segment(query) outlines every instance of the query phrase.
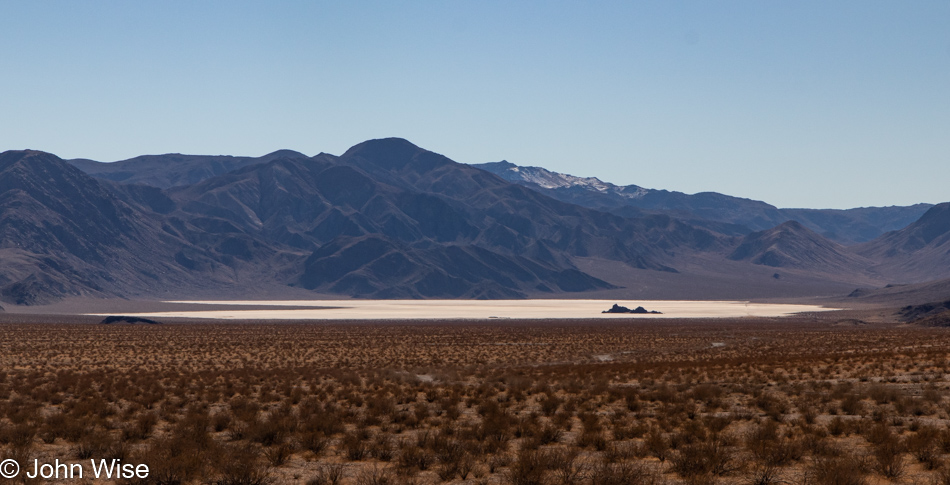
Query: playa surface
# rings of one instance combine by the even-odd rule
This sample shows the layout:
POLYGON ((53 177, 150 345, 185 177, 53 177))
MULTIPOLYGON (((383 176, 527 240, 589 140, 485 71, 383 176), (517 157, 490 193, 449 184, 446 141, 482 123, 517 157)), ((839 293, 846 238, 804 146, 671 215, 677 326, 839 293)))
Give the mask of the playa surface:
MULTIPOLYGON (((796 304, 756 303, 744 301, 687 301, 665 300, 646 301, 586 300, 346 300, 282 301, 278 300, 258 301, 209 301, 171 301, 166 303, 176 305, 189 305, 189 310, 135 312, 127 314, 149 318, 221 319, 226 320, 391 320, 472 319, 577 319, 602 318, 606 319, 631 318, 712 318, 779 317, 798 313, 832 311, 837 309, 813 305, 796 304), (601 314, 615 303, 631 308, 642 307, 661 314, 601 314)), ((102 316, 108 313, 91 312, 87 315, 102 316)))

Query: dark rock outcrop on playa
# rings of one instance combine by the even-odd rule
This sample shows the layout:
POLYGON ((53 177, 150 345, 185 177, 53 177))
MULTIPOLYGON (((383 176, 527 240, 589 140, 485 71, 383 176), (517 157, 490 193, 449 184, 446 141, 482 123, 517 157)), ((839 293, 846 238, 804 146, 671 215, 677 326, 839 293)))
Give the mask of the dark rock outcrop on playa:
POLYGON ((658 311, 649 311, 644 308, 641 305, 634 309, 627 308, 627 307, 614 304, 611 308, 601 312, 604 313, 619 313, 642 314, 662 314, 658 311))
POLYGON ((135 324, 139 323, 146 324, 161 324, 161 322, 145 318, 130 316, 108 316, 99 323, 103 324, 126 323, 131 324, 135 324))

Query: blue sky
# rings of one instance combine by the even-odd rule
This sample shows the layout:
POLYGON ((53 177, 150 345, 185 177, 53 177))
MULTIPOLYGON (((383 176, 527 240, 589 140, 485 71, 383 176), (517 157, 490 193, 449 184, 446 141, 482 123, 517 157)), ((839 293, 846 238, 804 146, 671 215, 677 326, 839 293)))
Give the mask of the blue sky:
POLYGON ((280 148, 339 154, 364 139, 399 136, 465 164, 506 160, 619 183, 688 192, 713 191, 763 200, 782 207, 848 207, 950 201, 950 7, 949 1, 559 2, 414 2, 0 1, 0 150, 35 148, 64 157, 112 161, 152 153, 261 155, 280 148))

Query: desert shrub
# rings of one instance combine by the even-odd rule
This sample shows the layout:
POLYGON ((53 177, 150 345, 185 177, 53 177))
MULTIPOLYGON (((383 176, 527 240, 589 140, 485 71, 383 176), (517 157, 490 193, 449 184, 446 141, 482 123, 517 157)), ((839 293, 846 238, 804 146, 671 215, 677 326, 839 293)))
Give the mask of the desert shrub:
POLYGON ((345 429, 343 425, 343 422, 338 414, 328 409, 325 413, 316 412, 306 417, 303 423, 303 427, 306 431, 313 432, 319 432, 326 436, 332 436, 338 434, 343 433, 345 429))
POLYGON ((313 477, 306 482, 306 485, 339 485, 343 478, 345 470, 345 464, 331 463, 329 464, 321 464, 313 477))
POLYGON ((450 461, 441 461, 437 467, 436 472, 440 479, 444 481, 450 481, 457 476, 465 481, 475 466, 475 461, 471 455, 466 453, 450 461))
POLYGON ((511 456, 507 453, 498 453, 490 456, 487 462, 488 466, 489 473, 494 473, 498 471, 502 468, 510 465, 513 460, 511 456))
POLYGON ((97 459, 106 458, 124 458, 127 448, 123 445, 121 441, 114 439, 109 432, 102 430, 98 430, 82 438, 74 447, 74 453, 77 458, 82 459, 86 459, 93 458, 97 459), (123 455, 121 456, 112 456, 114 455, 123 455))
POLYGON ((170 433, 173 438, 190 443, 199 448, 207 448, 211 447, 214 441, 209 432, 210 420, 206 411, 195 409, 190 409, 184 418, 175 423, 170 433))
POLYGON ((374 436, 369 446, 368 453, 371 457, 381 461, 387 462, 392 460, 395 454, 392 438, 388 434, 380 433, 374 436))
POLYGON ((211 416, 211 426, 214 432, 219 432, 226 431, 230 426, 233 421, 233 416, 228 412, 218 412, 211 416))
POLYGON ((830 457, 818 456, 805 471, 805 483, 812 485, 867 485, 866 468, 860 460, 852 456, 830 457))
POLYGON ((545 479, 545 472, 551 468, 551 460, 549 455, 542 451, 538 450, 522 450, 517 455, 516 459, 510 464, 507 476, 507 481, 513 485, 543 485, 547 483, 545 479))
POLYGON ((685 445, 709 440, 709 434, 701 422, 694 420, 690 420, 681 426, 682 429, 671 436, 670 442, 673 449, 677 449, 685 445))
POLYGON ((251 422, 247 430, 247 438, 253 442, 258 443, 266 447, 275 445, 284 442, 293 431, 293 426, 289 424, 289 419, 284 417, 279 417, 271 416, 266 419, 256 419, 251 422))
POLYGON ((23 422, 18 424, 10 425, 4 425, 0 424, 0 444, 5 444, 15 448, 23 448, 32 447, 33 442, 37 432, 37 428, 31 424, 23 422))
POLYGON ((885 422, 879 422, 872 426, 865 429, 864 434, 866 440, 873 445, 876 445, 894 439, 893 433, 890 427, 885 422))
POLYGON ((932 476, 929 485, 950 485, 950 468, 943 467, 943 468, 938 469, 934 476, 932 476))
POLYGON ((573 415, 569 412, 563 409, 556 412, 551 418, 551 423, 556 427, 565 431, 570 431, 572 427, 572 421, 573 415))
POLYGON ((867 395, 879 405, 887 404, 896 400, 900 397, 900 394, 894 389, 881 384, 874 384, 867 388, 867 395))
POLYGON ((846 435, 849 429, 849 427, 845 421, 841 417, 836 416, 829 423, 827 428, 829 433, 834 436, 839 436, 846 435))
POLYGON ((543 398, 539 400, 539 404, 542 412, 545 416, 552 416, 556 412, 563 402, 563 400, 552 393, 546 393, 543 398))
POLYGON ((712 406, 723 394, 723 389, 719 386, 715 384, 700 384, 692 388, 690 395, 694 400, 705 402, 708 406, 712 406))
POLYGON ((653 428, 647 436, 645 440, 645 445, 650 454, 656 458, 661 462, 664 462, 669 457, 670 449, 670 442, 668 438, 666 438, 660 430, 653 428))
POLYGON ((759 395, 755 400, 755 403, 766 415, 775 420, 780 421, 783 415, 787 413, 790 405, 787 400, 780 396, 769 393, 759 395))
POLYGON ((537 439, 540 445, 546 445, 556 443, 560 441, 564 434, 564 431, 556 426, 550 424, 541 425, 535 432, 534 435, 537 439))
POLYGON ((630 423, 618 422, 613 426, 612 430, 613 438, 617 440, 624 440, 640 438, 644 437, 649 430, 649 427, 643 422, 630 423))
POLYGON ((289 442, 282 442, 270 447, 266 448, 263 453, 269 464, 274 467, 278 467, 286 463, 295 451, 295 447, 289 442))
POLYGON ((936 439, 939 450, 944 453, 950 453, 950 428, 944 428, 939 431, 936 439))
POLYGON ((345 457, 351 461, 360 461, 366 458, 369 453, 369 446, 365 440, 355 432, 345 433, 340 442, 340 448, 345 457))
POLYGON ((753 456, 762 463, 770 467, 784 466, 801 458, 804 451, 802 443, 796 440, 779 437, 778 432, 778 425, 773 421, 767 421, 750 431, 745 440, 747 449, 752 452, 753 456))
POLYGON ((649 485, 661 483, 661 474, 656 470, 643 463, 611 463, 603 462, 594 468, 590 475, 590 481, 591 485, 619 485, 636 484, 649 485))
POLYGON ((905 447, 913 456, 929 470, 937 468, 939 464, 939 451, 937 445, 937 441, 939 433, 936 429, 930 426, 923 426, 905 440, 905 447))
POLYGON ((311 452, 316 456, 320 456, 327 448, 330 442, 330 438, 326 437, 322 432, 308 431, 300 435, 299 443, 302 448, 311 452))
POLYGON ((645 450, 643 446, 638 443, 629 441, 619 442, 615 441, 608 444, 606 451, 604 453, 603 457, 606 462, 613 463, 630 460, 639 457, 645 456, 645 450))
POLYGON ((395 456, 396 460, 396 467, 405 471, 415 470, 422 471, 428 470, 436 461, 436 457, 431 451, 410 443, 402 443, 398 452, 395 456))
MULTIPOLYGON (((70 422, 70 421, 66 414, 59 412, 50 414, 46 417, 40 430, 39 434, 44 443, 50 444, 55 442, 56 438, 65 438, 66 434, 65 431, 70 422)), ((0 437, 1 442, 4 438, 0 437)))
POLYGON ((443 481, 447 481, 460 473, 460 469, 463 468, 470 472, 471 467, 470 462, 472 461, 462 444, 458 440, 450 439, 440 435, 433 442, 432 449, 436 456, 439 466, 437 472, 440 477, 443 481))
POLYGON ((150 436, 155 426, 158 422, 158 416, 151 412, 145 412, 137 416, 134 421, 123 428, 123 435, 126 440, 145 440, 150 436))
POLYGON ((841 402, 841 409, 845 414, 850 415, 860 415, 863 409, 863 404, 860 398, 857 394, 851 393, 846 396, 841 402))
POLYGON ((577 459, 580 452, 575 448, 560 448, 549 452, 548 457, 550 461, 551 471, 551 477, 556 485, 575 485, 580 483, 585 479, 587 467, 583 461, 577 459))
POLYGON ((141 482, 149 484, 180 484, 194 480, 205 474, 207 465, 218 460, 218 456, 212 450, 199 448, 179 438, 167 438, 154 439, 138 458, 139 462, 147 464, 150 471, 148 479, 141 482))
POLYGON ((890 436, 873 446, 873 454, 875 461, 875 468, 880 474, 889 479, 894 480, 901 478, 905 472, 905 464, 903 456, 904 449, 902 443, 894 436, 890 436))
POLYGON ((768 463, 760 463, 751 467, 748 473, 746 483, 749 485, 774 485, 786 483, 780 467, 776 465, 768 463))
POLYGON ((739 464, 735 451, 718 439, 712 441, 685 445, 671 457, 671 469, 684 478, 707 475, 723 476, 739 469, 739 464))
POLYGON ((394 485, 396 482, 396 477, 392 470, 374 464, 372 467, 363 469, 356 477, 355 481, 356 485, 394 485))
POLYGON ((577 447, 586 448, 592 448, 598 451, 603 451, 607 449, 608 442, 602 431, 596 430, 585 430, 585 431, 578 436, 575 443, 577 447))
POLYGON ((244 445, 230 445, 223 450, 223 459, 217 465, 218 477, 213 481, 213 485, 266 485, 272 483, 273 479, 264 464, 259 449, 249 444, 244 445))

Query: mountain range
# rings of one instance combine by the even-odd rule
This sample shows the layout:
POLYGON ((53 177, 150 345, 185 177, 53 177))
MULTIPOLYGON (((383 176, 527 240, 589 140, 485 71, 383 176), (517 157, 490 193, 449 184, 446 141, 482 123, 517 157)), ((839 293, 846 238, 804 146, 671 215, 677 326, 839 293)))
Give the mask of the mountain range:
POLYGON ((63 297, 128 298, 250 298, 279 295, 284 298, 354 297, 373 298, 514 298, 537 297, 714 298, 790 297, 846 294, 857 286, 872 287, 950 278, 950 204, 826 211, 806 209, 779 209, 762 202, 709 193, 691 195, 612 184, 507 163, 464 165, 396 138, 364 141, 338 156, 322 153, 312 157, 285 149, 258 158, 172 154, 143 156, 113 163, 62 159, 39 150, 11 151, 0 153, 0 301, 18 305, 47 304, 63 297))
POLYGON ((844 210, 826 209, 780 209, 765 202, 735 197, 712 192, 692 194, 645 188, 634 185, 619 186, 591 177, 579 177, 550 171, 540 167, 526 167, 503 161, 473 165, 510 181, 533 189, 556 199, 625 216, 634 217, 650 213, 666 213, 704 226, 712 222, 722 223, 711 227, 722 232, 741 235, 771 228, 788 221, 795 221, 831 240, 843 244, 869 242, 886 232, 900 229, 915 221, 933 205, 921 203, 912 206, 870 207, 844 210))

